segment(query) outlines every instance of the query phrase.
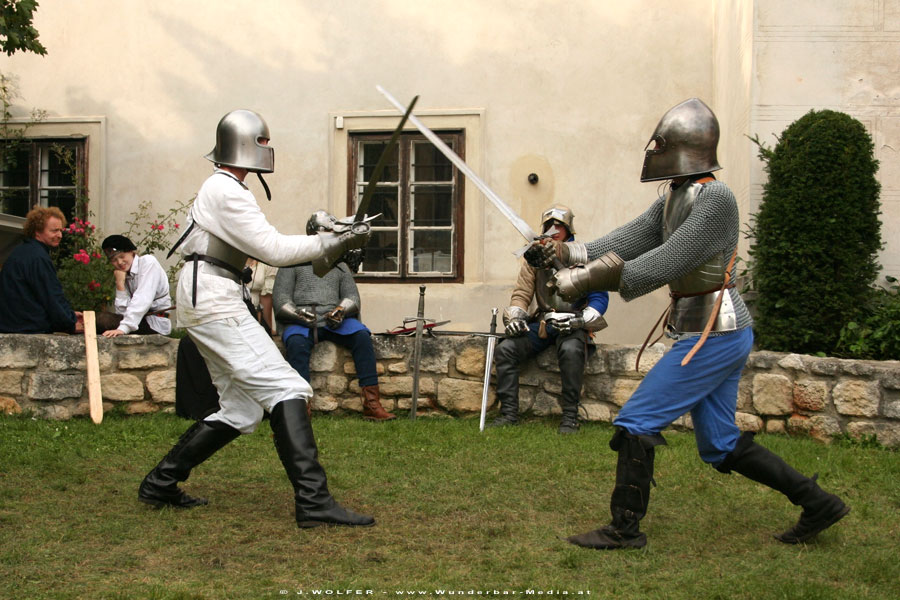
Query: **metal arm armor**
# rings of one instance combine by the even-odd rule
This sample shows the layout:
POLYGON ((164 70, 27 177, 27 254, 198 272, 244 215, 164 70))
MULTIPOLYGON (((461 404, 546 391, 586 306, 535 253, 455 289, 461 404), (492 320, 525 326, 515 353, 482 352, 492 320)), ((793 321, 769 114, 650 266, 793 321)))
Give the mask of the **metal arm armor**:
POLYGON ((359 311, 359 307, 353 299, 349 298, 343 298, 336 307, 343 309, 343 313, 345 317, 350 317, 356 315, 359 311))
POLYGON ((309 326, 316 321, 316 315, 307 309, 300 309, 291 302, 286 302, 276 309, 275 314, 276 320, 287 323, 294 323, 306 326, 309 326))
POLYGON ((618 290, 625 262, 615 252, 610 252, 597 259, 586 264, 573 266, 559 271, 551 278, 547 285, 555 289, 562 298, 568 301, 573 302, 593 291, 614 291, 618 290))

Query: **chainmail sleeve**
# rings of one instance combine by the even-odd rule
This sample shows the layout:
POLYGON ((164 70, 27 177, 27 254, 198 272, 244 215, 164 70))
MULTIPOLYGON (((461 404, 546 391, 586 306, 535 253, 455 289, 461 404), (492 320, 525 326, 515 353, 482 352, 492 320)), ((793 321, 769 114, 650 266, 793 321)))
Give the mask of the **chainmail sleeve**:
POLYGON ((607 253, 612 251, 625 261, 634 260, 662 243, 662 221, 665 197, 660 197, 650 208, 637 218, 602 237, 585 244, 588 254, 588 260, 594 260, 607 253))
POLYGON ((739 239, 739 215, 735 199, 728 187, 721 182, 715 181, 705 185, 698 196, 690 215, 665 243, 661 241, 664 198, 658 199, 644 215, 606 236, 588 244, 589 258, 593 259, 610 250, 615 251, 626 261, 619 292, 624 299, 630 300, 650 292, 688 273, 719 253, 730 257, 739 239), (651 222, 655 220, 654 230, 651 234, 651 222))

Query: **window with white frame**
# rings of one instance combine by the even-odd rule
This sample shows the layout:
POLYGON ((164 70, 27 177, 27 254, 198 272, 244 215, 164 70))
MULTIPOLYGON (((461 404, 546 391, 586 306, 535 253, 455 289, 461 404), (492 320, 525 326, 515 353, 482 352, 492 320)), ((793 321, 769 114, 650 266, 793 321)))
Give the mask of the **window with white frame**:
MULTIPOLYGON (((371 240, 365 250, 364 259, 357 277, 361 281, 377 281, 394 282, 414 279, 418 281, 463 282, 463 185, 458 171, 443 154, 420 134, 404 133, 393 149, 373 195, 367 214, 380 216, 373 221, 371 240)), ((353 215, 376 165, 390 138, 390 133, 351 133, 350 138, 348 212, 353 215)), ((464 133, 460 131, 436 132, 448 146, 461 156, 464 146, 464 133)))
POLYGON ((61 209, 69 221, 78 214, 77 202, 86 186, 86 139, 23 138, 12 140, 0 140, 0 213, 23 218, 33 206, 55 206, 61 209))

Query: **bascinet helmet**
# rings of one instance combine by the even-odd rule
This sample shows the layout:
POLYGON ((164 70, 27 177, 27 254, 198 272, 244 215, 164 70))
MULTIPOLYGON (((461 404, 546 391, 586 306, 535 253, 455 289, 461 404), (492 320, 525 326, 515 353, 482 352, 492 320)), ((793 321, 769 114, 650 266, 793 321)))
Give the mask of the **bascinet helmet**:
POLYGON ((717 161, 716 149, 719 138, 719 126, 715 115, 707 105, 697 98, 691 98, 668 110, 659 122, 646 148, 641 177, 642 182, 661 180, 710 172, 722 169, 717 161))
POLYGON ((240 109, 228 113, 219 121, 216 131, 216 144, 214 149, 204 157, 216 164, 247 169, 252 172, 263 173, 270 173, 274 171, 274 148, 260 143, 261 139, 270 139, 269 129, 263 118, 254 111, 240 109))
POLYGON ((328 232, 333 231, 336 219, 335 217, 326 211, 321 209, 313 212, 309 218, 306 225, 306 231, 307 235, 314 235, 319 232, 328 232))
POLYGON ((566 226, 570 235, 575 235, 574 224, 574 215, 571 209, 562 205, 553 205, 542 213, 541 218, 541 224, 542 232, 547 230, 548 221, 556 221, 560 222, 566 226))

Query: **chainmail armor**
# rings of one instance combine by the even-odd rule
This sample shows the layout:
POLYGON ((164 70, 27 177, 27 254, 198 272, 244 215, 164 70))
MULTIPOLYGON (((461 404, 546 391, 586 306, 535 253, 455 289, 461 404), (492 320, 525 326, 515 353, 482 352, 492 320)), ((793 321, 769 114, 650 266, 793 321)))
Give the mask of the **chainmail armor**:
MULTIPOLYGON (((689 216, 675 232, 663 243, 663 218, 665 195, 661 196, 642 215, 602 237, 587 243, 588 259, 593 260, 612 250, 625 261, 619 292, 626 301, 642 296, 687 274, 720 253, 730 258, 739 240, 739 213, 736 201, 730 189, 722 182, 714 181, 704 185, 689 216)), ((728 292, 734 305, 738 329, 752 325, 752 319, 736 288, 729 288, 728 292)), ((732 282, 736 279, 736 266, 731 271, 732 282)))
MULTIPOLYGON (((277 308, 288 302, 294 303, 298 308, 315 306, 315 312, 320 317, 319 326, 324 325, 324 316, 337 306, 343 298, 348 298, 354 302, 356 306, 361 306, 358 290, 349 268, 343 263, 339 263, 321 278, 314 275, 312 264, 305 264, 295 267, 279 269, 273 288, 273 305, 277 308)), ((348 313, 347 316, 359 316, 348 313)))

